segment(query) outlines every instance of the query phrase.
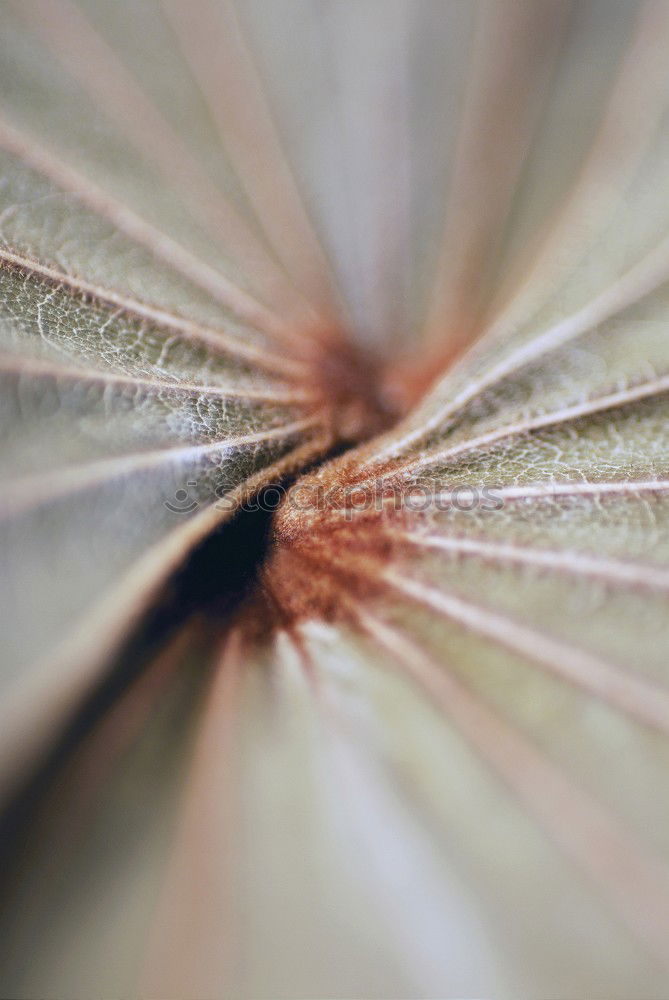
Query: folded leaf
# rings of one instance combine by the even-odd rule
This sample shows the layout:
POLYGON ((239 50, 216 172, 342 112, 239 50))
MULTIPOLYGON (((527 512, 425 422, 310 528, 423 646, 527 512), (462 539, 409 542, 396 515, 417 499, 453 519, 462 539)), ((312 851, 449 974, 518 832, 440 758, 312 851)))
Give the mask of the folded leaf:
POLYGON ((667 81, 669 8, 663 3, 490 0, 475 5, 396 0, 157 3, 32 2, 7 5, 0 44, 0 366, 6 422, 0 519, 6 561, 2 589, 4 791, 10 790, 7 905, 0 915, 5 993, 20 996, 664 996, 669 980, 669 800, 665 778, 669 749, 669 446, 667 81), (231 596, 240 567, 217 562, 219 599, 190 613, 187 593, 171 628, 153 629, 151 613, 170 617, 165 585, 223 522, 255 586, 231 596), (287 489, 256 570, 265 535, 243 504, 273 481, 287 489))

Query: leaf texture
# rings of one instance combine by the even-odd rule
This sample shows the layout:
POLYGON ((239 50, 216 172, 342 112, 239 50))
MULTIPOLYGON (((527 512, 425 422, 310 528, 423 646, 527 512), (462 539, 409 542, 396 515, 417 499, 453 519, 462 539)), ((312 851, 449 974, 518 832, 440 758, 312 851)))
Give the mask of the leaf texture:
POLYGON ((669 757, 669 448, 669 272, 667 131, 669 8, 666 3, 493 0, 474 5, 400 0, 225 2, 114 4, 34 1, 6 6, 0 53, 3 117, 0 127, 0 371, 7 428, 0 516, 3 539, 3 779, 11 789, 51 750, 54 770, 15 847, 2 923, 6 992, 20 996, 664 996, 669 978, 669 757), (297 478, 275 518, 254 593, 223 621, 201 608, 160 649, 122 646, 186 556, 256 491, 349 444, 330 378, 348 350, 375 359, 380 405, 407 411, 396 425, 297 478), (102 679, 130 675, 67 752, 53 749, 102 679))
POLYGON ((229 515, 245 490, 294 463, 293 452, 301 449, 312 455, 327 446, 327 432, 305 379, 306 368, 242 320, 230 321, 196 288, 74 196, 23 163, 16 154, 8 154, 3 179, 1 373, 3 384, 5 485, 0 516, 4 538, 3 637, 8 732, 13 744, 38 709, 40 742, 95 678, 92 661, 107 657, 106 645, 142 610, 160 582, 198 540, 229 515))

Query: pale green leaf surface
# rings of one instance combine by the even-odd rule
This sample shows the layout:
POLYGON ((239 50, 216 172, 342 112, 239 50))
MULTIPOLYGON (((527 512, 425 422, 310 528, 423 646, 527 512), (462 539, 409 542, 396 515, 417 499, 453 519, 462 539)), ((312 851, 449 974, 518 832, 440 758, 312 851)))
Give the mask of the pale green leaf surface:
POLYGON ((46 799, 31 833, 26 837, 27 864, 6 889, 12 917, 3 912, 2 956, 3 988, 17 995, 41 993, 46 996, 110 993, 127 996, 134 992, 147 944, 146 929, 160 896, 183 775, 183 762, 193 743, 193 728, 210 674, 202 641, 187 627, 154 661, 149 670, 131 680, 118 703, 93 730, 46 799), (45 943, 38 955, 34 948, 35 934, 45 943), (99 970, 106 965, 104 984, 99 970), (114 952, 113 964, 104 958, 114 952))
POLYGON ((187 552, 226 516, 211 505, 215 489, 235 496, 312 460, 330 441, 298 348, 336 317, 357 344, 378 349, 390 368, 442 358, 479 339, 396 428, 319 468, 316 481, 340 487, 333 505, 280 515, 262 581, 280 603, 283 630, 248 641, 241 625, 213 641, 197 619, 169 651, 143 668, 69 758, 37 813, 3 924, 6 992, 19 996, 663 996, 667 993, 669 922, 669 701, 668 190, 669 6, 659 3, 267 2, 195 3, 192 25, 179 4, 63 2, 15 4, 3 14, 0 72, 7 126, 0 126, 0 372, 3 382, 3 646, 8 774, 52 742, 105 670, 123 669, 110 655, 187 552), (379 501, 379 510, 347 510, 341 492, 354 481, 379 501), (189 520, 163 503, 188 483, 198 506, 189 520))
MULTIPOLYGON (((102 287, 178 313, 193 320, 219 326, 242 335, 248 341, 263 343, 262 335, 251 327, 236 325, 233 313, 220 307, 212 297, 179 276, 172 267, 161 266, 161 261, 144 248, 118 230, 114 223, 91 209, 77 196, 68 192, 28 165, 15 148, 2 151, 2 176, 0 220, 3 243, 10 249, 102 287)), ((8 142, 14 139, 18 145, 20 133, 7 132, 8 142)))
MULTIPOLYGON (((92 19, 77 4, 16 5, 15 12, 7 6, 4 19, 3 56, 5 108, 15 124, 44 140, 65 160, 161 229, 207 260, 211 259, 235 280, 253 284, 254 267, 266 259, 255 226, 234 206, 228 211, 228 197, 220 178, 213 178, 191 147, 193 143, 201 155, 202 106, 192 86, 180 89, 189 110, 188 117, 176 107, 172 93, 159 88, 159 95, 145 93, 134 72, 127 50, 120 60, 92 19), (248 238, 247 259, 238 263, 243 247, 230 247, 230 235, 224 231, 231 215, 234 236, 248 238), (135 102, 135 116, 129 118, 123 110, 126 103, 135 102), (76 117, 65 109, 77 107, 76 117), (92 53, 97 64, 93 72, 92 53)), ((125 18, 142 19, 142 9, 128 4, 125 18)), ((216 140, 209 129, 204 141, 209 160, 216 140)), ((157 32, 142 32, 146 44, 157 32)), ((275 273, 268 259, 268 272, 275 273)), ((219 151, 218 164, 224 163, 219 151)))
POLYGON ((160 575, 160 544, 164 542, 163 574, 172 566, 185 521, 196 513, 202 526, 192 531, 192 544, 216 522, 228 517, 233 504, 218 510, 214 504, 321 432, 308 387, 295 383, 303 370, 267 341, 211 309, 206 326, 201 294, 76 200, 10 157, 4 177, 2 304, 0 331, 3 424, 2 463, 4 483, 0 515, 4 557, 2 642, 8 717, 22 718, 31 705, 46 710, 63 648, 147 552, 155 551, 157 564, 128 608, 133 614, 160 575), (186 504, 174 498, 178 490, 188 491, 186 504))

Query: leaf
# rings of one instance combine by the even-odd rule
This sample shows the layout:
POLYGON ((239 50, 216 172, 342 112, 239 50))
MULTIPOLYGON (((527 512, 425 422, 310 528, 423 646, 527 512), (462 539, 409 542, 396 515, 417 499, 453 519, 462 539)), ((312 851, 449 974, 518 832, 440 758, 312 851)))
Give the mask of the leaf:
POLYGON ((244 494, 326 447, 327 432, 305 379, 306 367, 283 355, 258 333, 239 323, 232 326, 188 283, 82 203, 8 153, 4 155, 1 265, 3 269, 0 363, 7 438, 4 455, 5 479, 0 515, 4 537, 3 649, 7 738, 10 747, 21 732, 32 731, 41 743, 95 680, 109 649, 149 604, 161 582, 201 538, 229 516, 244 494))
MULTIPOLYGON (((105 4, 33 1, 7 7, 0 51, 5 120, 0 125, 0 363, 9 428, 0 516, 5 533, 3 777, 10 789, 7 906, 1 915, 6 994, 70 996, 664 996, 668 980, 669 892, 667 768, 669 572, 667 93, 667 5, 497 1, 475 5, 390 2, 300 3, 105 4), (174 571, 204 572, 191 553, 224 522, 249 573, 264 524, 239 508, 270 482, 288 483, 302 469, 272 520, 267 554, 239 605, 191 607, 174 571)), ((236 589, 230 555, 220 566, 219 595, 236 589)))

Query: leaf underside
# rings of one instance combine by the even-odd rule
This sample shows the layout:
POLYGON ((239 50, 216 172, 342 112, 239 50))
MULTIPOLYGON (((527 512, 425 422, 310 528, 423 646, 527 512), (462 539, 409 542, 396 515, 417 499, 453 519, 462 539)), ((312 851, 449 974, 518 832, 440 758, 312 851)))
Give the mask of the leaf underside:
POLYGON ((0 40, 0 303, 2 608, 2 792, 8 807, 6 902, 1 915, 3 996, 665 996, 669 982, 669 678, 669 131, 669 5, 659 2, 500 0, 464 5, 426 0, 121 2, 18 0, 3 7, 0 40), (249 514, 247 502, 271 484, 294 484, 270 525, 266 555, 250 592, 237 584, 269 519, 249 514), (184 566, 213 578, 219 599, 194 608, 183 592, 184 566), (375 416, 404 415, 381 435, 375 416))

